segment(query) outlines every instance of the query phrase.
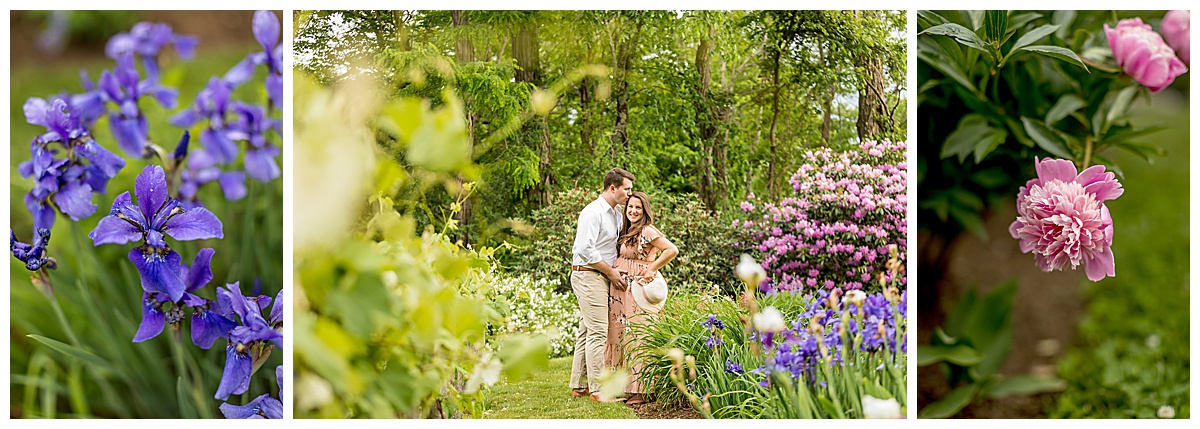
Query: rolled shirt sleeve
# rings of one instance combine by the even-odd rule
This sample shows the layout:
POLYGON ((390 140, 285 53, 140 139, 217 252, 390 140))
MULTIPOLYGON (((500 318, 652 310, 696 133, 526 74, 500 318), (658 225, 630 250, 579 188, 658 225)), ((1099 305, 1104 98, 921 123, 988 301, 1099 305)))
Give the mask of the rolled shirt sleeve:
POLYGON ((589 206, 582 211, 577 222, 577 232, 573 246, 573 261, 577 265, 581 260, 585 266, 593 263, 600 262, 602 258, 596 245, 596 241, 600 232, 600 213, 589 206))

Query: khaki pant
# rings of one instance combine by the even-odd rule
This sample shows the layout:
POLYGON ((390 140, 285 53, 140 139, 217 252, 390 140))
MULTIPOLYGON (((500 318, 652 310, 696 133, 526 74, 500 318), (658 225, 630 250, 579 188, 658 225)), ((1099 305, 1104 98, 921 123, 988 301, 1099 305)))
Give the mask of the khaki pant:
POLYGON ((586 388, 597 395, 600 390, 599 378, 604 362, 604 353, 607 337, 608 321, 609 281, 602 273, 591 271, 571 271, 571 285, 578 302, 581 316, 578 335, 574 351, 570 384, 571 389, 581 389, 586 388))

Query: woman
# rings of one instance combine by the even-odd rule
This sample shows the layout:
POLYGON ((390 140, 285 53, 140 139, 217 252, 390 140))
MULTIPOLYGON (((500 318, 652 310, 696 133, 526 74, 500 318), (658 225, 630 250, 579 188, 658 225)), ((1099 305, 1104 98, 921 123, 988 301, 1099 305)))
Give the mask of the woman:
MULTIPOLYGON (((608 334, 605 353, 605 364, 610 368, 626 366, 625 352, 636 348, 639 340, 635 338, 624 338, 631 324, 642 322, 650 314, 659 312, 665 298, 665 289, 657 291, 657 297, 647 300, 647 289, 642 287, 662 276, 658 271, 678 254, 678 249, 653 226, 653 215, 648 196, 642 192, 632 192, 626 204, 622 232, 618 239, 619 255, 613 267, 629 285, 624 291, 610 285, 608 334)), ((646 402, 637 375, 643 365, 635 357, 631 357, 630 380, 626 388, 627 405, 633 405, 646 402)))

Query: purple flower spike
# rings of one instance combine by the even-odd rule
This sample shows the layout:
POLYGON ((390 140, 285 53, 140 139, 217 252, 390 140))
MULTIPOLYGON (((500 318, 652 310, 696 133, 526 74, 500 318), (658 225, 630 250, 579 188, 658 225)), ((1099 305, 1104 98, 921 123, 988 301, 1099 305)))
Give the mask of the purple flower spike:
POLYGON ((280 22, 273 12, 265 10, 259 10, 254 13, 253 20, 253 33, 255 38, 260 44, 265 52, 270 52, 278 43, 281 31, 280 26, 280 22))

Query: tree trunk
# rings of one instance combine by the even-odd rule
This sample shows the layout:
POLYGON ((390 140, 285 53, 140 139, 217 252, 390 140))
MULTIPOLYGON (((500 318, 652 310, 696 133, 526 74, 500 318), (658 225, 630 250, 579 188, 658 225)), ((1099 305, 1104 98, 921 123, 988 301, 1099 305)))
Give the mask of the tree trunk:
POLYGON ((859 80, 859 94, 857 132, 860 140, 874 139, 892 131, 891 122, 884 100, 885 82, 883 59, 877 56, 866 56, 857 58, 856 65, 864 71, 859 80))
POLYGON ((775 182, 775 172, 777 157, 777 148, 776 135, 779 112, 779 106, 780 84, 779 80, 780 68, 780 60, 781 52, 776 50, 773 60, 774 65, 773 74, 774 93, 772 105, 773 115, 769 131, 769 152, 767 182, 767 193, 771 200, 777 200, 777 188, 775 182))
MULTIPOLYGON (((475 62, 474 53, 474 48, 470 38, 464 35, 460 35, 456 40, 455 49, 455 57, 461 63, 475 62)), ((453 27, 465 27, 468 23, 466 11, 455 10, 451 12, 453 27)), ((455 28, 461 31, 462 28, 455 28)))
POLYGON ((711 96, 711 66, 710 55, 714 48, 713 40, 715 29, 710 27, 707 35, 701 38, 696 54, 696 62, 699 78, 699 93, 695 105, 700 137, 702 160, 699 173, 699 192, 701 200, 710 212, 715 212, 718 204, 717 200, 723 193, 718 184, 717 165, 720 139, 718 123, 723 120, 725 106, 716 105, 711 96))
MULTIPOLYGON (((456 200, 462 200, 460 211, 455 215, 458 225, 458 240, 465 246, 471 243, 468 232, 473 216, 473 202, 471 197, 467 195, 463 186, 465 182, 461 174, 455 174, 455 181, 460 186, 456 200)), ((456 38, 455 53, 457 61, 461 63, 474 62, 474 51, 472 43, 468 37, 463 34, 456 38)), ((465 111, 466 117, 469 146, 468 151, 470 160, 474 160, 474 126, 477 121, 476 113, 469 111, 465 111)), ((466 11, 451 11, 453 27, 462 27, 467 25, 466 11)))
POLYGON ((589 159, 595 159, 594 147, 593 126, 590 120, 594 93, 596 85, 594 78, 586 76, 580 80, 578 87, 578 91, 580 99, 580 109, 578 122, 580 137, 580 143, 582 147, 587 154, 589 159))
POLYGON ((536 23, 531 20, 523 24, 518 28, 513 37, 513 56, 519 68, 516 72, 516 80, 522 82, 539 82, 540 67, 538 28, 536 23))
POLYGON ((618 166, 624 168, 628 167, 625 163, 629 149, 628 124, 628 73, 637 47, 640 34, 641 22, 634 24, 632 33, 622 40, 620 35, 615 36, 618 40, 613 48, 614 58, 613 74, 614 78, 612 95, 616 102, 616 119, 614 125, 613 132, 610 136, 610 151, 611 161, 618 166), (621 151, 619 158, 617 150, 621 151))
POLYGON ((404 12, 399 10, 393 10, 392 13, 396 34, 396 45, 399 50, 404 51, 411 51, 411 45, 407 26, 404 21, 404 12))

